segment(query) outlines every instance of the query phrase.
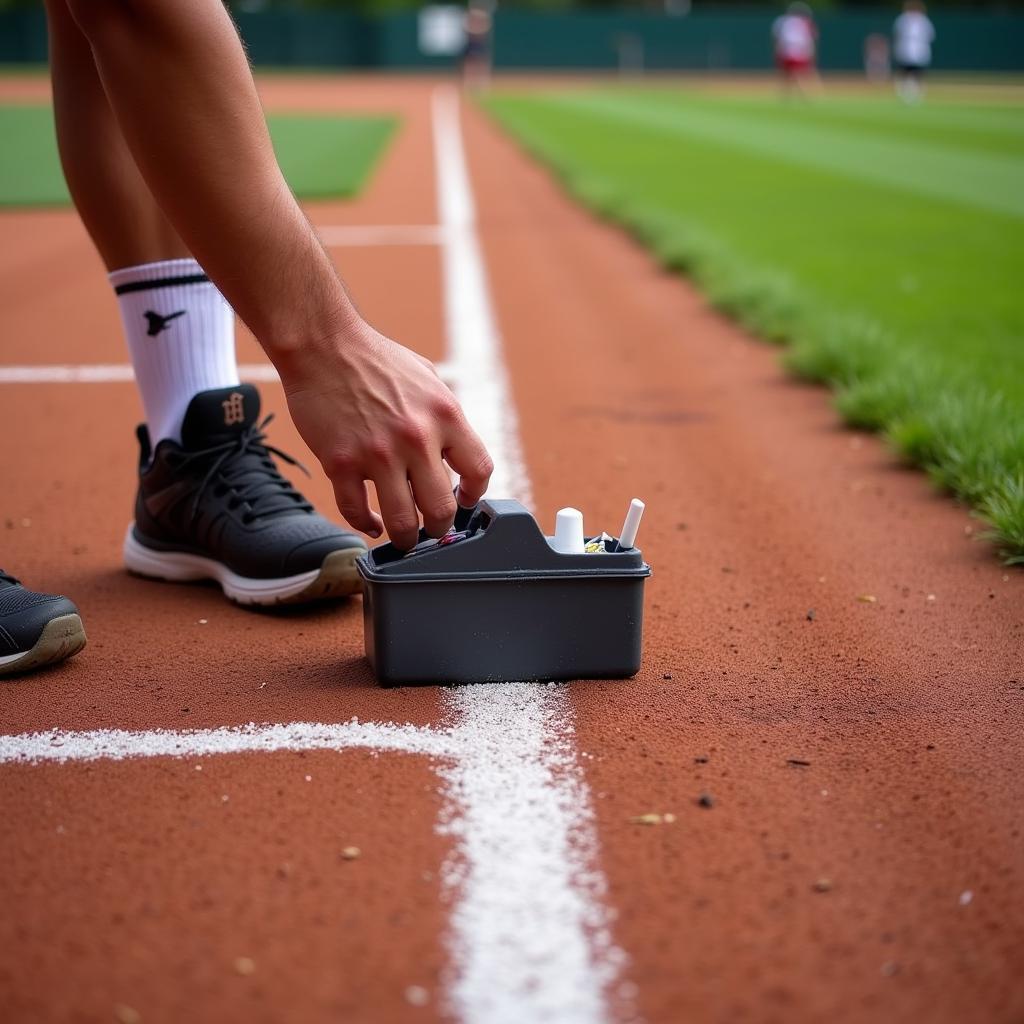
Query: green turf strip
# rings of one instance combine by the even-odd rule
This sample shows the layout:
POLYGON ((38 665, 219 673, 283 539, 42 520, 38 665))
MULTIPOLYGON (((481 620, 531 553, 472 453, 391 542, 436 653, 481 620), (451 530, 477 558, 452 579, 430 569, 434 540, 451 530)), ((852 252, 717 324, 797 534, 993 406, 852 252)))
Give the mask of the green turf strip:
POLYGON ((946 103, 908 109, 887 98, 824 98, 808 104, 786 104, 773 97, 622 88, 494 98, 490 108, 528 147, 556 168, 572 191, 608 216, 630 227, 668 265, 694 275, 713 301, 765 337, 793 343, 787 361, 800 372, 839 387, 839 406, 853 423, 887 430, 903 451, 987 515, 1009 555, 1024 556, 1024 199, 1024 107, 946 103))
MULTIPOLYGON (((395 122, 392 118, 286 114, 273 114, 268 117, 274 147, 289 184, 299 197, 307 199, 350 196, 358 193, 392 133, 395 122)), ((0 206, 40 206, 68 204, 69 198, 58 161, 51 108, 37 106, 0 106, 0 206)))

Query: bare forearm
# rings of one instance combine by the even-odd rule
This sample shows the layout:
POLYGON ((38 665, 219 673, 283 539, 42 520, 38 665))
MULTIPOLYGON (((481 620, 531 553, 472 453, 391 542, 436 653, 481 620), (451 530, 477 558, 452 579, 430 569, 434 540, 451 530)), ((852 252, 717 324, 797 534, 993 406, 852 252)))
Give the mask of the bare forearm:
POLYGON ((336 332, 356 315, 330 261, 294 199, 277 166, 252 77, 232 22, 220 3, 203 0, 80 0, 72 9, 92 47, 99 73, 127 143, 153 194, 187 245, 275 361, 288 359, 295 349, 336 332))

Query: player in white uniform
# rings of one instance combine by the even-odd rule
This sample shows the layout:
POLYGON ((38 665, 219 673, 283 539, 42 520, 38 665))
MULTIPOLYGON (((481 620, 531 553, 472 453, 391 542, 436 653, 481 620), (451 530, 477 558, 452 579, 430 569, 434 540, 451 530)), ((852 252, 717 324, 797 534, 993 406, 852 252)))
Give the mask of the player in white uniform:
POLYGON ((893 27, 893 49, 896 71, 896 89, 902 100, 912 103, 919 101, 923 95, 923 76, 931 61, 931 49, 935 34, 934 26, 925 13, 925 4, 919 0, 907 0, 902 13, 896 20, 893 27))

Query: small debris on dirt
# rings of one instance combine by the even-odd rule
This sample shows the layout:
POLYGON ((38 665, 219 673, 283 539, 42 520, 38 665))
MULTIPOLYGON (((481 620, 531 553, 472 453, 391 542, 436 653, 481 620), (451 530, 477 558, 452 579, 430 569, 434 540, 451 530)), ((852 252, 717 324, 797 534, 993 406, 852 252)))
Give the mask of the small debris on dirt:
POLYGON ((786 761, 787 764, 792 766, 807 767, 811 766, 811 762, 805 760, 799 759, 791 758, 786 761))
POLYGON ((707 809, 713 808, 715 802, 713 797, 707 793, 702 793, 698 798, 697 802, 700 807, 707 809))
POLYGON ((195 765, 193 769, 197 772, 202 772, 203 769, 202 765, 195 765))
POLYGON ((304 777, 304 778, 306 782, 311 782, 312 780, 312 776, 308 774, 307 773, 304 777))
POLYGON ((647 826, 661 825, 664 819, 662 814, 654 813, 647 813, 642 815, 636 816, 630 819, 630 823, 647 826))
POLYGON ((285 862, 278 866, 276 872, 278 877, 282 879, 286 879, 290 878, 293 872, 292 864, 285 862))
POLYGON ((959 897, 959 906, 967 906, 973 901, 973 890, 964 890, 959 897))
POLYGON ((897 974, 900 969, 899 964, 893 961, 888 961, 882 964, 880 971, 883 977, 891 977, 897 974))
POLYGON ((428 990, 421 986, 413 985, 406 988, 405 993, 406 1000, 410 1005, 419 1007, 426 1006, 429 1002, 429 994, 428 990))
POLYGON ((132 1006, 125 1004, 117 1004, 114 1008, 114 1018, 121 1024, 141 1024, 142 1017, 140 1013, 132 1006))
POLYGON ((198 620, 198 624, 199 624, 203 625, 208 624, 208 620, 206 618, 202 618, 198 620))
POLYGON ((936 595, 933 593, 929 593, 926 598, 927 602, 932 602, 936 601, 936 595))
POLYGON ((927 750, 931 751, 936 749, 935 745, 933 744, 927 744, 926 749, 927 750))
POLYGON ((348 861, 357 860, 361 855, 361 849, 356 846, 347 846, 341 850, 341 859, 348 861))
POLYGON ((815 892, 822 893, 828 892, 832 890, 833 884, 829 878, 819 878, 813 883, 812 888, 815 892))
POLYGON ((807 621, 814 621, 816 617, 816 612, 814 608, 812 608, 807 611, 806 616, 807 621))
POLYGON ((242 976, 250 976, 255 972, 256 966, 252 958, 245 956, 240 956, 235 958, 234 963, 234 968, 237 973, 242 976))
POLYGON ((670 681, 674 678, 673 677, 672 673, 663 673, 663 677, 662 675, 663 680, 670 681))
POLYGON ((665 813, 663 816, 663 823, 667 824, 671 824, 675 822, 676 818, 674 814, 670 813, 665 813))
POLYGON ((226 803, 229 802, 229 795, 225 794, 221 796, 222 803, 226 803))
POLYGON ((695 764, 706 764, 709 762, 709 758, 706 756, 698 756, 694 758, 695 764))
POLYGON ((731 574, 735 571, 732 567, 728 566, 723 566, 721 571, 726 574, 731 574))
POLYGON ((875 595, 869 594, 861 594, 857 596, 857 601, 864 603, 876 603, 877 599, 875 595))

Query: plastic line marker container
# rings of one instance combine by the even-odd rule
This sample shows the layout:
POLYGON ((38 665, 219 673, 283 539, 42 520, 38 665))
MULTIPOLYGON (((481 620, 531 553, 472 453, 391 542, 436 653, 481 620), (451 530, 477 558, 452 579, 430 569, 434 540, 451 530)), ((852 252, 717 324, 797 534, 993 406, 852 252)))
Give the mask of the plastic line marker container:
POLYGON ((484 500, 471 519, 465 539, 447 545, 427 544, 409 555, 381 544, 356 560, 363 582, 365 651, 378 680, 386 685, 630 677, 640 668, 642 648, 643 586, 651 571, 638 549, 608 553, 563 554, 554 548, 554 539, 545 537, 528 511, 515 500, 484 500))

